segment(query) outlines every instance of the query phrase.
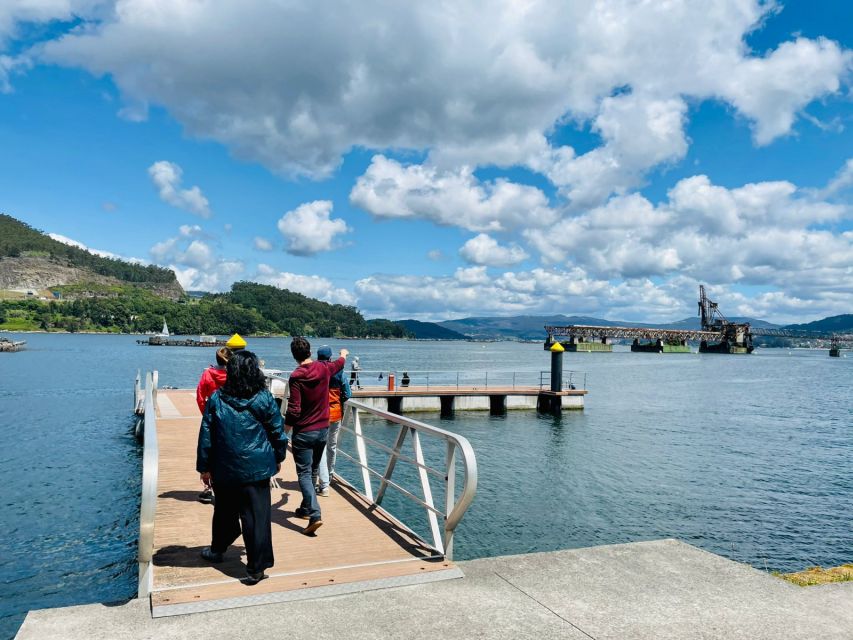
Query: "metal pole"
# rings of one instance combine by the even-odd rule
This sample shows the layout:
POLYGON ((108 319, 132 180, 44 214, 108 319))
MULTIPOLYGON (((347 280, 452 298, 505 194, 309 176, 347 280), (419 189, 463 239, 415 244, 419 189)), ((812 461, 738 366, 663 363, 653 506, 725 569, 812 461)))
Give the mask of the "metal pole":
POLYGON ((551 349, 551 391, 558 392, 562 391, 563 349, 560 343, 554 343, 554 345, 551 349), (559 346, 559 349, 555 348, 559 346))

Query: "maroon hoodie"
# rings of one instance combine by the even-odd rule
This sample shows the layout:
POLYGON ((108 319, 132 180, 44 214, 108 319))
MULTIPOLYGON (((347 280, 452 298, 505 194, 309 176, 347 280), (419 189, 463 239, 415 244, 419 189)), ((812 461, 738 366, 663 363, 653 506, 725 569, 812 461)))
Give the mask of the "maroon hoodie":
POLYGON ((285 418, 285 424, 293 428, 294 434, 322 429, 329 427, 329 381, 332 376, 343 369, 346 360, 342 357, 334 361, 313 361, 308 364, 298 366, 291 374, 289 380, 290 393, 285 418))

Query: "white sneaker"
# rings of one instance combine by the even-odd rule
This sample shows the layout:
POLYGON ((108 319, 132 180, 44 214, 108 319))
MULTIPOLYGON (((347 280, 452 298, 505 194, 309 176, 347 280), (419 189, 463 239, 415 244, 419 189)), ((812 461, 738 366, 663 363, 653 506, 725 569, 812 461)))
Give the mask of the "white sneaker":
POLYGON ((320 491, 318 491, 317 495, 323 497, 329 497, 330 495, 330 491, 328 487, 320 491))

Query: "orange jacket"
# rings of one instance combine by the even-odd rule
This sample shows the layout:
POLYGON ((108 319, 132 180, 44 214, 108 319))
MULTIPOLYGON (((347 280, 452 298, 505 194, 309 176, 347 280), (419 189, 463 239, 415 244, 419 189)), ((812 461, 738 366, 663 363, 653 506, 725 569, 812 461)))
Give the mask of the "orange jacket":
POLYGON ((330 387, 329 392, 329 401, 330 411, 329 418, 330 422, 336 422, 342 420, 342 404, 340 399, 341 393, 341 387, 330 387))

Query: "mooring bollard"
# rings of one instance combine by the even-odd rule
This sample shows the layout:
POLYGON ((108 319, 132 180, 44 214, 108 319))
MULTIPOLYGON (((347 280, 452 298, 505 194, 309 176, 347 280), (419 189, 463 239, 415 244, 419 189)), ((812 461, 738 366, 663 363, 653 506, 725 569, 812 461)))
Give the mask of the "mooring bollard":
POLYGON ((560 342, 554 342, 550 348, 551 354, 551 391, 558 392, 562 391, 563 354, 565 350, 560 342))

